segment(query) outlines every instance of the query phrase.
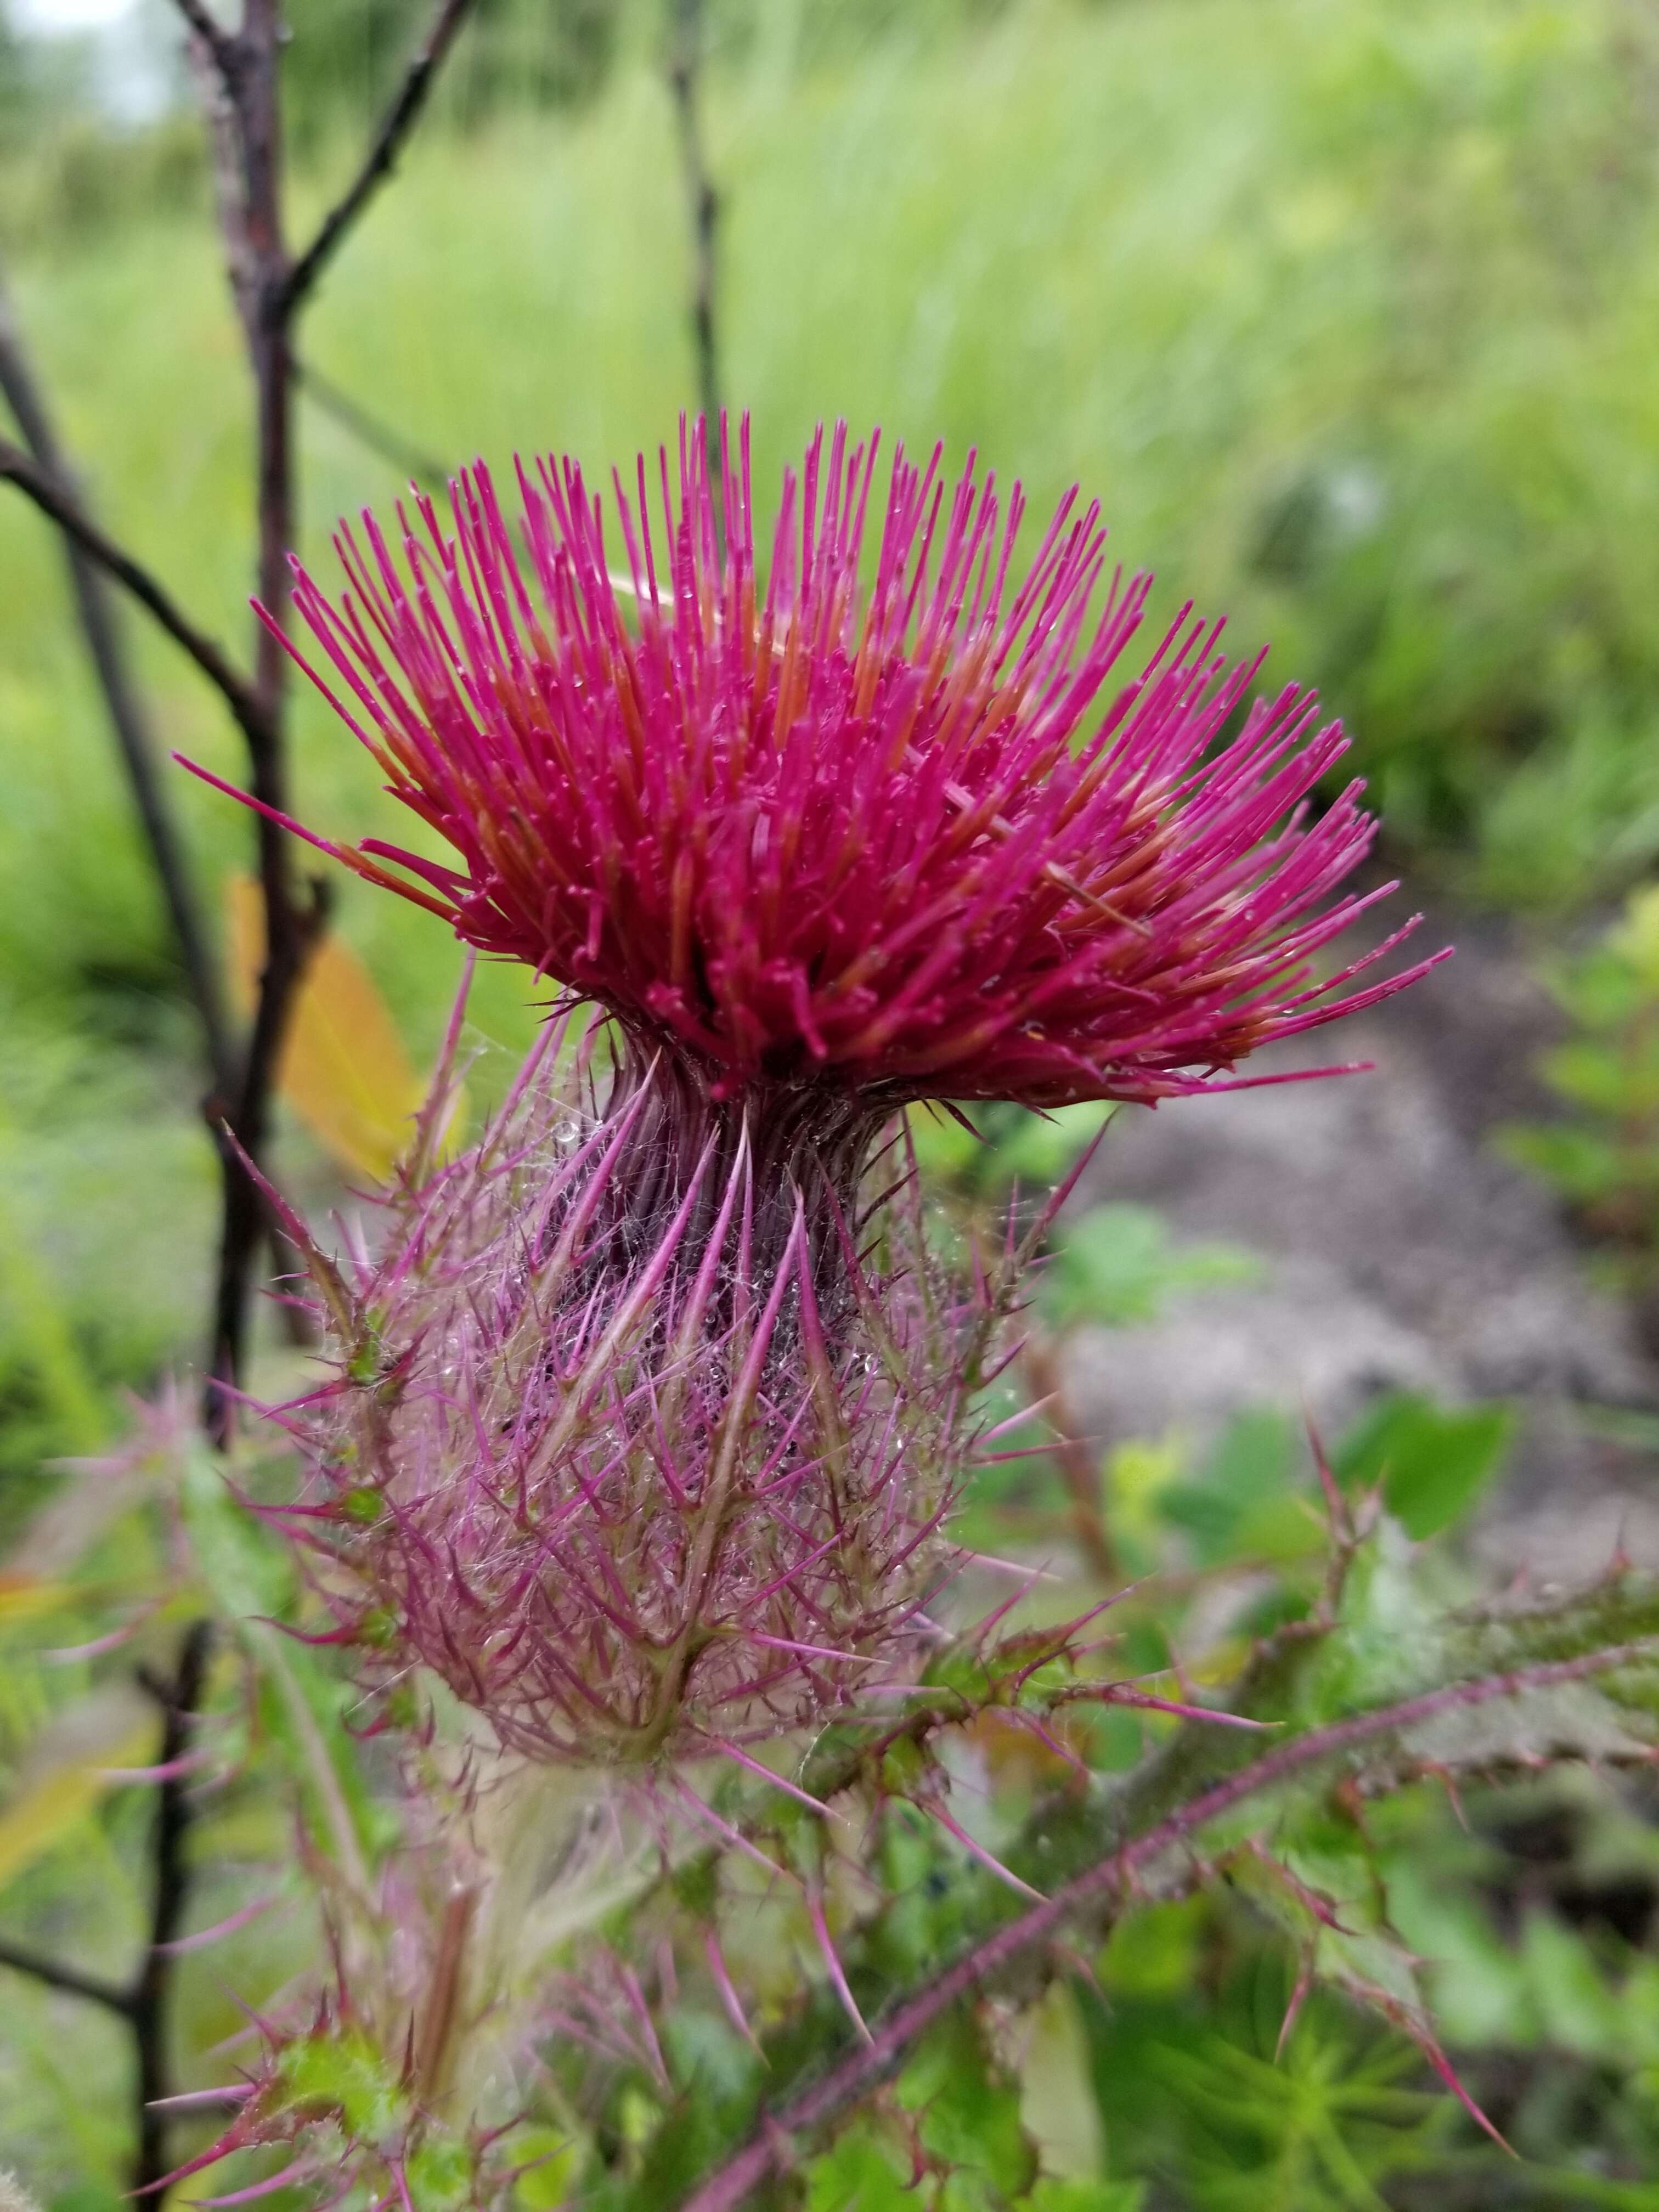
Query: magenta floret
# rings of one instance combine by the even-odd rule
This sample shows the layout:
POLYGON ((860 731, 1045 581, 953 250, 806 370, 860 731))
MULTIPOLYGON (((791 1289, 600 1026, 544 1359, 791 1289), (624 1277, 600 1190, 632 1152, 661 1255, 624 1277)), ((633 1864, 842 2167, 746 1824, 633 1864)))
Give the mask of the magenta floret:
POLYGON ((785 486, 761 580, 746 422, 720 474, 723 551, 702 424, 682 434, 677 483, 661 456, 656 524, 642 457, 630 495, 615 476, 612 532, 574 462, 519 468, 522 514, 510 521, 482 464, 452 487, 452 519, 420 499, 418 529, 402 514, 402 563, 371 515, 337 540, 350 586, 337 605, 298 567, 295 605, 322 649, 317 681, 385 769, 390 788, 454 854, 441 862, 378 841, 327 848, 361 874, 442 915, 473 946, 519 960, 698 1065, 714 1094, 739 1098, 757 1084, 809 1084, 890 1104, 922 1097, 1143 1101, 1206 1087, 1262 1044, 1316 1027, 1403 987, 1409 974, 1350 989, 1383 945, 1332 980, 1315 963, 1380 892, 1327 902, 1369 849, 1374 829, 1352 781, 1315 817, 1304 804, 1347 746, 1297 687, 1244 707, 1260 660, 1230 667, 1216 649, 1222 627, 1180 615, 1131 681, 1113 678, 1143 618, 1151 579, 1107 576, 1099 507, 1067 495, 1018 582, 1013 559, 1024 502, 969 467, 947 496, 939 448, 921 469, 896 452, 881 504, 876 447, 820 433, 785 486), (872 581, 860 577, 872 497, 880 515, 872 581))

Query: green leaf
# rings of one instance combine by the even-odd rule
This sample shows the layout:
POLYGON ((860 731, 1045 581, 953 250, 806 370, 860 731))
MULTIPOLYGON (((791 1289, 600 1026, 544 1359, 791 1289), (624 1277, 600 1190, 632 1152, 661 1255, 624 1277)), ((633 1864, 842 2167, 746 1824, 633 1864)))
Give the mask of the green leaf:
POLYGON ((1211 1911, 1206 1899, 1199 1896, 1145 1906, 1127 1912, 1115 1924, 1098 1960, 1097 1971, 1101 1987, 1111 1996, 1136 1999, 1174 1997, 1190 1987, 1197 1972, 1203 1934, 1211 1911))
POLYGON ((1097 2179, 1063 2179, 1047 2177, 1040 2179, 1028 2196, 1020 2200, 1016 2212, 1139 2212, 1145 2202, 1145 2185, 1138 2182, 1117 2182, 1097 2179))
POLYGON ((285 2045, 278 2056, 276 2086, 270 2094, 277 2109, 299 2114, 337 2114, 353 2136, 366 2144, 378 2147, 392 2141, 410 2113, 410 2099, 385 2055, 362 2032, 344 2028, 337 2033, 320 2032, 285 2045))
POLYGON ((921 2139, 928 2152, 951 2166, 981 2175, 994 2188, 1006 2194, 1028 2186, 1034 2178, 1034 2154, 1022 2127, 1018 2086, 993 2066, 977 2022, 964 2012, 940 2025, 920 2048, 899 2079, 897 2093, 900 2102, 916 2114, 921 2139))
POLYGON ((1546 1055, 1540 1066, 1550 1087, 1576 1104, 1621 1119, 1659 1111, 1659 1037, 1638 1045, 1627 1033, 1602 1042, 1585 1040, 1562 1045, 1546 1055))
POLYGON ((1567 1198, 1583 1204, 1593 1203, 1616 1193, 1628 1178, 1629 1156, 1626 1148, 1588 1128, 1562 1125, 1513 1126, 1499 1130, 1495 1141, 1508 1158, 1544 1180, 1567 1198))
POLYGON ((847 2130, 828 2152, 806 2167, 806 2212, 915 2212, 916 2199, 910 2192, 910 2170, 896 2145, 884 2142, 870 2123, 859 2123, 847 2130))
POLYGON ((1607 933, 1605 942, 1609 951, 1624 963, 1650 997, 1659 996, 1659 886, 1648 885, 1634 892, 1628 899, 1621 919, 1607 933))
POLYGON ((1584 1940, 1552 1912, 1535 1911, 1527 1915, 1521 1948, 1527 1984, 1547 2044, 1593 2060, 1616 2064, 1630 2057, 1629 2031, 1620 1996, 1609 1986, 1584 1940))
POLYGON ((1044 1279, 1042 1303, 1053 1322, 1062 1328, 1085 1321, 1120 1327, 1152 1322, 1170 1293, 1218 1284, 1246 1282, 1258 1272, 1253 1258, 1243 1252, 1224 1245, 1175 1245, 1162 1218, 1150 1208, 1115 1204, 1095 1207, 1057 1231, 1056 1249, 1044 1279))
POLYGON ((1448 1410, 1413 1394, 1399 1394, 1381 1398, 1341 1443, 1332 1460, 1337 1475, 1348 1484, 1368 1485, 1382 1480, 1386 1504, 1413 1539, 1421 1540, 1452 1525, 1469 1511, 1499 1468, 1512 1432, 1512 1417, 1505 1407, 1487 1404, 1448 1410))
POLYGON ((1292 1557, 1317 1540, 1317 1529, 1296 1503, 1291 1486, 1303 1456, 1294 1426, 1286 1414, 1264 1407, 1238 1415, 1221 1435, 1197 1476, 1190 1481, 1167 1485, 1156 1496, 1157 1510, 1167 1523, 1188 1532, 1200 1565, 1216 1565, 1249 1550, 1292 1557))
POLYGON ((916 1109, 910 1117, 910 1132, 922 1174, 972 1193, 994 1196, 1016 1182, 1029 1188, 1050 1188, 1061 1180, 1116 1109, 1112 1104, 1085 1103, 1042 1113, 1006 1105, 974 1103, 967 1110, 971 1129, 941 1108, 916 1109))
POLYGON ((1090 2046, 1076 1996, 1067 1980, 1057 1979, 1026 2018, 1019 2057, 1020 2110, 1024 2130, 1047 2175, 1071 2179, 1092 2178, 1102 2170, 1104 2151, 1099 2115, 1092 2088, 1090 2046))
POLYGON ((1525 2050, 1535 2046, 1540 2031, 1523 1967, 1513 1949, 1501 1939, 1480 1903, 1463 1887, 1446 1881, 1440 1868, 1424 1855, 1401 1854, 1391 1859, 1388 1872, 1390 1917, 1408 1948, 1425 1961, 1425 1976, 1437 2019, 1450 2044, 1470 2049, 1487 2043, 1525 2050))
POLYGON ((1114 1104, 1085 1103, 1055 1109, 1048 1113, 1020 1111, 1006 1134, 1000 1134, 994 1148, 998 1181, 1046 1188, 1060 1182, 1117 1109, 1114 1104))
POLYGON ((524 2126, 512 2135, 507 2144, 513 2166, 521 2170, 514 2189, 514 2200, 520 2212, 554 2212, 565 2204, 580 2179, 585 2161, 584 2146, 573 2131, 540 2124, 524 2126))

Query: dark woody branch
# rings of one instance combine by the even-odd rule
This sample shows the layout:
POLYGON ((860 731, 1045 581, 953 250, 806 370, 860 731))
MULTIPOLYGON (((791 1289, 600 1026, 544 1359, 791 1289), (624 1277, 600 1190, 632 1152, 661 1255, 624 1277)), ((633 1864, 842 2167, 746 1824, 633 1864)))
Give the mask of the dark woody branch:
POLYGON ((175 0, 175 3, 187 27, 211 58, 222 76, 228 77, 234 71, 239 57, 235 37, 217 21, 203 0, 175 0))
MULTIPOLYGON (((137 2052, 139 2140, 135 2165, 134 2191, 148 2190, 167 2172, 165 2112, 159 2106, 169 2090, 168 2019, 173 1972, 173 1946, 182 1929, 189 1888, 188 1839, 193 1815, 185 1777, 170 1770, 158 1789, 153 1849, 153 1886, 149 1938, 127 1999, 137 2052)), ((213 1643, 211 1624, 203 1619, 188 1630, 172 1680, 147 1684, 162 1710, 164 1728, 159 1762, 164 1771, 175 1769, 192 1747, 213 1643)))
POLYGON ((269 723, 265 708, 248 682, 232 665, 216 643, 191 621, 161 584, 90 519, 63 483, 13 442, 0 438, 0 478, 12 482, 86 555, 123 586, 197 665, 224 698, 238 724, 251 740, 264 735, 269 723))
POLYGON ((48 1987, 94 2002, 128 2020, 131 2019, 131 1991, 36 1954, 28 1948, 0 1939, 0 1966, 33 1978, 48 1987))
POLYGON ((351 228, 389 175, 428 97, 434 76, 473 4, 473 0, 441 0, 433 21, 385 113, 358 173, 345 192, 325 216, 313 240, 295 261, 276 295, 275 313, 286 324, 297 313, 351 228))

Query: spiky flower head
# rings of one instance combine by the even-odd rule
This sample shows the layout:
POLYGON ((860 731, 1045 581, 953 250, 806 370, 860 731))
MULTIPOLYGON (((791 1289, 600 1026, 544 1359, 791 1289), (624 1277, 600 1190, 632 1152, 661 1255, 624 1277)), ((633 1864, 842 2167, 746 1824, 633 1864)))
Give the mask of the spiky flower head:
POLYGON ((1384 946, 1333 980, 1315 963, 1376 893, 1326 902, 1367 851, 1374 830, 1352 782, 1315 818, 1304 803, 1346 748, 1339 724, 1317 726, 1315 699, 1293 686, 1243 708, 1259 661, 1231 668, 1216 650, 1221 626, 1178 617, 1137 674, 1115 674, 1145 616, 1150 578, 1107 577, 1099 507, 1068 494, 1020 575, 1015 557, 1024 501, 969 465, 948 495, 939 448, 921 468, 896 451, 881 502, 877 446, 819 434, 785 484, 762 578, 745 421, 734 459, 722 433, 718 508, 702 424, 681 435, 677 476, 661 455, 654 495, 642 457, 609 518, 572 460, 518 469, 521 514, 510 520, 482 464, 453 487, 451 523, 421 498, 416 526, 400 511, 403 562, 371 515, 337 540, 349 587, 337 605, 297 565, 295 605, 321 650, 316 680, 381 765, 392 790, 453 854, 439 860, 375 840, 330 850, 361 874, 442 915, 470 945, 516 959, 610 1012, 644 1050, 668 1047, 720 1098, 805 1088, 883 1110, 912 1099, 1147 1100, 1208 1087, 1257 1048, 1350 1012, 1411 979, 1347 988, 1384 946))
POLYGON ((1370 901, 1336 892, 1371 840, 1352 784, 1316 817, 1304 803, 1345 743, 1296 689, 1244 708, 1254 666, 1227 667, 1213 627, 1179 617, 1131 682, 1112 677, 1145 612, 1149 580, 1106 576, 1098 508, 1066 499, 1019 574, 1020 491, 894 458, 867 587, 860 565, 877 486, 877 444, 817 437, 784 494, 760 578, 746 422, 734 459, 722 435, 718 505, 702 426, 682 434, 677 477, 614 479, 614 530, 571 461, 519 470, 522 514, 510 524, 482 466, 453 488, 451 529, 426 500, 398 556, 372 518, 338 540, 350 587, 337 605, 300 568, 294 604, 321 648, 317 679, 451 860, 370 841, 337 857, 445 918, 474 947, 519 959, 602 1017, 603 1043, 574 1066, 553 1029, 504 1120, 465 1160, 405 1179, 383 1245, 345 1275, 316 1258, 340 1371, 312 1411, 319 1486, 296 1516, 326 1548, 343 1628, 393 1681, 421 1662, 489 1717, 503 1743, 542 1758, 635 1764, 770 1735, 822 1718, 913 1647, 945 1560, 938 1533, 964 1449, 964 1413, 1006 1286, 954 1305, 892 1206, 868 1212, 870 1161, 897 1109, 923 1099, 1147 1100, 1212 1086, 1249 1052, 1399 989, 1409 975, 1356 989, 1317 970, 1325 947, 1370 901))
POLYGON ((426 1175, 416 1169, 391 1198, 380 1247, 340 1265, 311 1254, 337 1377, 282 1416, 310 1449, 316 1476, 308 1494, 273 1516, 324 1556, 319 1583, 369 1677, 407 1701, 410 1664, 428 1668, 489 1720, 499 1743, 538 1759, 640 1768, 665 1757, 730 1754, 847 1705, 928 1633, 923 1609, 951 1565, 940 1528, 961 1457, 970 1394, 996 1313, 991 1285, 953 1294, 927 1254, 911 1207, 889 1205, 873 1248, 821 1186, 815 1240, 805 1190, 763 1185, 746 1127, 696 1122, 659 1067, 619 1064, 596 1078, 566 1025, 550 1025, 500 1117, 475 1149, 426 1175))

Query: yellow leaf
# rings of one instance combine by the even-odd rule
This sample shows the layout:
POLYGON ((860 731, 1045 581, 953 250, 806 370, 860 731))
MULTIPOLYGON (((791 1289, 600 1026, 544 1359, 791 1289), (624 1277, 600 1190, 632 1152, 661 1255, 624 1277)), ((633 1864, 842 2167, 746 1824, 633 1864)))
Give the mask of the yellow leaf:
POLYGON ((96 1692, 53 1721, 29 1753, 18 1789, 0 1816, 0 1890, 78 1827, 109 1785, 108 1769, 143 1765, 154 1756, 158 1722, 153 1709, 132 1685, 112 1685, 96 1692))
MULTIPOLYGON (((277 1079, 281 1093, 311 1133, 341 1166, 378 1184, 386 1181, 413 1138, 413 1119, 425 1092, 384 1000, 362 962, 338 937, 327 934, 313 956, 291 1010, 277 1079)), ((259 887, 246 876, 234 875, 227 884, 233 991, 244 1015, 252 1015, 264 957, 264 912, 259 887)))
POLYGON ((75 1595, 69 1586, 26 1573, 0 1571, 0 1626, 38 1619, 58 1610, 75 1595))

